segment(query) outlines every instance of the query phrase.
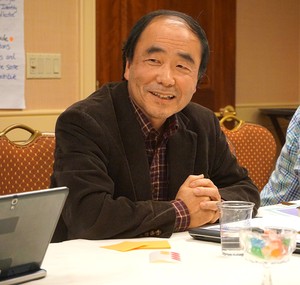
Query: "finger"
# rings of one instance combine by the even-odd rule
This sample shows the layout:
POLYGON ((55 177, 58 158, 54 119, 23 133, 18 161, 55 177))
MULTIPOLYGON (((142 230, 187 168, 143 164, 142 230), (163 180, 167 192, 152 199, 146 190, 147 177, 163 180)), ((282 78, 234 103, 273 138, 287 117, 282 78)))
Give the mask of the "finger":
POLYGON ((200 202, 200 208, 204 210, 210 210, 215 212, 219 212, 218 209, 217 202, 215 201, 204 201, 200 202))
POLYGON ((190 184, 197 180, 205 178, 204 177, 204 175, 202 174, 198 175, 189 175, 183 184, 185 184, 185 185, 190 187, 190 184))
POLYGON ((190 183, 191 184, 196 184, 197 186, 197 181, 200 181, 204 179, 204 175, 202 174, 198 175, 189 175, 188 180, 190 183))
POLYGON ((216 211, 210 210, 205 210, 208 211, 211 213, 211 220, 207 222, 210 224, 212 224, 216 222, 219 218, 219 212, 217 209, 216 211))
POLYGON ((191 180, 190 184, 188 185, 193 188, 193 187, 206 186, 214 186, 213 182, 210 179, 204 178, 204 175, 200 175, 197 177, 195 177, 196 179, 191 180))
POLYGON ((216 222, 219 218, 219 213, 217 212, 215 212, 215 214, 213 218, 209 223, 212 224, 216 222))
POLYGON ((194 189, 193 190, 194 195, 199 197, 200 196, 206 196, 210 197, 211 200, 216 201, 220 201, 221 199, 220 192, 219 194, 218 188, 214 187, 210 188, 202 187, 198 187, 194 189))
POLYGON ((211 195, 216 196, 218 193, 218 189, 215 187, 197 187, 193 189, 193 193, 196 195, 200 195, 198 196, 204 195, 209 196, 211 195))

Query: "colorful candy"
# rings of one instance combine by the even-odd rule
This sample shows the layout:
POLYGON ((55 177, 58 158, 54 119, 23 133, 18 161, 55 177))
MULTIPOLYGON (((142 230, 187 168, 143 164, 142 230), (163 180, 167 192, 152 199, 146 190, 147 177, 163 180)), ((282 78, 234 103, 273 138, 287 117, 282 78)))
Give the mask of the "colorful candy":
POLYGON ((248 244, 248 252, 255 257, 260 259, 271 260, 279 260, 283 258, 288 252, 291 241, 291 239, 285 237, 277 234, 275 230, 268 229, 263 232, 256 233, 254 232, 252 236, 248 236, 248 242, 251 244, 248 244))

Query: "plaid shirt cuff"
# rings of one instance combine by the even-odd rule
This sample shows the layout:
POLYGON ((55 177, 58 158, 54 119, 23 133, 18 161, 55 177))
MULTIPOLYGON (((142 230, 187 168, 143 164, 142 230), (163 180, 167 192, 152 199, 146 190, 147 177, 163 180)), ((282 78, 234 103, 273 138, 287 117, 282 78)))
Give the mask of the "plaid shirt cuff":
POLYGON ((190 215, 187 207, 183 201, 179 199, 180 200, 175 200, 171 201, 171 202, 174 207, 176 212, 175 231, 176 232, 188 230, 187 229, 190 223, 190 215))

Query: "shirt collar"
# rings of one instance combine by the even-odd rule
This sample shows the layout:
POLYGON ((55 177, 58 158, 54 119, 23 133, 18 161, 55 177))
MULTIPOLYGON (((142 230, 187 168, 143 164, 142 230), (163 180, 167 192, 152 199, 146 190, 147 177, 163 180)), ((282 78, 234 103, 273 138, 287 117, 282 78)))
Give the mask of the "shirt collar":
MULTIPOLYGON (((150 133, 154 133, 158 135, 160 134, 153 128, 153 127, 151 123, 147 117, 142 111, 135 103, 132 99, 133 98, 129 97, 133 107, 134 108, 134 112, 139 123, 141 127, 142 132, 145 138, 147 138, 150 133)), ((163 136, 168 138, 172 135, 178 130, 179 126, 178 118, 176 114, 175 114, 170 117, 169 117, 165 123, 165 127, 163 136)))

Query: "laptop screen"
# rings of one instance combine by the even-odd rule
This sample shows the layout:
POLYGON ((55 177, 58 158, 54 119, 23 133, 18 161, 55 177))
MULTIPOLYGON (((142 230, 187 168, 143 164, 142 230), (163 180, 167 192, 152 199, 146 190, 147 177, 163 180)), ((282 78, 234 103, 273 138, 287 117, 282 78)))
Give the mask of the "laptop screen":
POLYGON ((39 270, 50 242, 60 215, 68 193, 68 188, 62 187, 0 196, 0 281, 17 276, 29 274, 39 270))

